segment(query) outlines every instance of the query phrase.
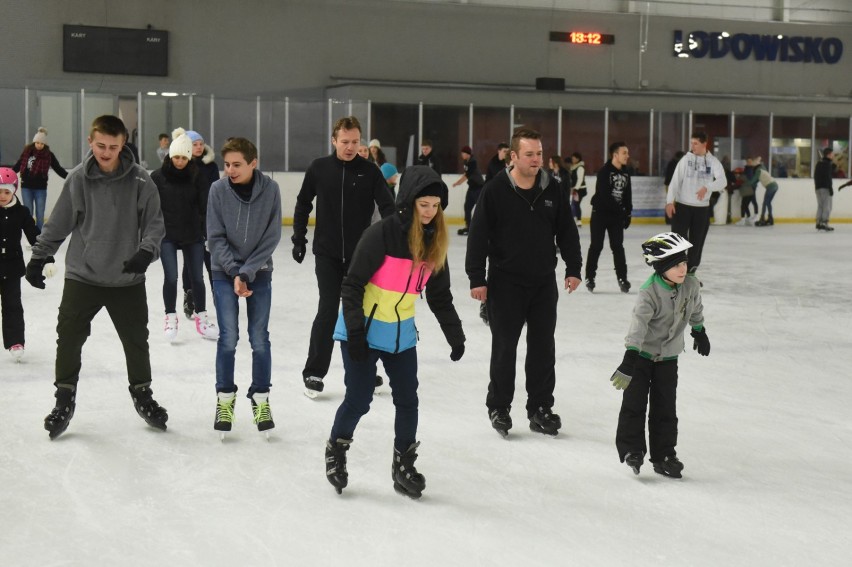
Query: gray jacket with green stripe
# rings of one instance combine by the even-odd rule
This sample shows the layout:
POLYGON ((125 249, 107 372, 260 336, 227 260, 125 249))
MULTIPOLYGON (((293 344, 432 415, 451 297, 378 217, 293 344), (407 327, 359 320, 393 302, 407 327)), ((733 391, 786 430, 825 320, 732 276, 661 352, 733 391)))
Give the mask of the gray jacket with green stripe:
POLYGON ((639 351, 640 355, 654 361, 673 359, 684 351, 684 332, 688 324, 692 329, 701 330, 704 321, 699 280, 690 274, 682 284, 671 286, 659 275, 655 273, 641 286, 633 313, 631 324, 625 340, 627 349, 639 351))

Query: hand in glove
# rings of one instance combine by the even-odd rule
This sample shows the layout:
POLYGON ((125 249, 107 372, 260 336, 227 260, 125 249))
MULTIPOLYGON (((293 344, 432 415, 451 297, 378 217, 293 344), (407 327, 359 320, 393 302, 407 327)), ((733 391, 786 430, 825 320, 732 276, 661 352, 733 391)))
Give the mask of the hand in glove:
POLYGON ((623 225, 624 229, 625 229, 629 228, 632 219, 631 215, 627 214, 624 218, 623 225))
POLYGON ((610 379, 611 382, 617 390, 624 390, 629 386, 633 374, 636 361, 638 357, 638 351, 628 349, 625 353, 622 363, 613 374, 610 379))
POLYGON ((306 252, 306 246, 303 242, 299 244, 294 244, 292 252, 293 259, 298 263, 301 264, 305 256, 306 252))
POLYGON ((706 327, 702 327, 701 331, 692 330, 691 335, 694 339, 693 349, 703 356, 708 356, 710 352, 710 342, 706 332, 706 327))
POLYGON ((54 257, 50 256, 42 259, 31 258, 26 267, 25 279, 34 287, 41 289, 45 289, 45 276, 43 275, 43 271, 46 264, 55 262, 54 257))
POLYGON ((465 351, 465 347, 463 343, 452 347, 451 351, 450 356, 451 361, 455 362, 461 359, 465 351))
POLYGON ((367 360, 369 348, 364 331, 357 331, 355 332, 348 332, 348 351, 351 359, 356 362, 362 362, 367 360))
POLYGON ((144 274, 153 259, 153 254, 146 250, 140 249, 128 260, 124 262, 124 267, 122 271, 123 273, 144 274))

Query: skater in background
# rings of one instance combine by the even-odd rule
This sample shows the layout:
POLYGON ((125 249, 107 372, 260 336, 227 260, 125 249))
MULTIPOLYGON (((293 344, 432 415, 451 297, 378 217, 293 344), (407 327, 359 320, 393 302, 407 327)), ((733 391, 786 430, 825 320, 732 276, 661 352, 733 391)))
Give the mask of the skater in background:
POLYGON ((123 122, 117 116, 105 115, 94 119, 88 138, 90 150, 81 164, 68 176, 54 208, 51 218, 33 246, 32 256, 26 268, 26 280, 35 287, 45 289, 43 271, 64 241, 69 239, 65 260, 65 282, 59 307, 55 372, 55 407, 45 419, 44 426, 53 440, 67 429, 76 407, 76 393, 82 362, 82 348, 90 334, 91 322, 102 308, 106 308, 124 348, 130 393, 137 413, 152 427, 165 430, 168 413, 152 398, 151 383, 152 379, 148 340, 148 308, 144 275, 151 262, 157 259, 165 232, 158 191, 145 169, 135 162, 132 153, 125 145, 127 133, 123 122))
POLYGON ((478 200, 484 181, 476 160, 472 154, 472 148, 469 146, 464 146, 461 150, 461 155, 463 162, 464 172, 453 184, 454 187, 466 182, 468 187, 465 198, 464 207, 464 213, 465 227, 456 231, 460 235, 468 235, 472 212, 478 200))
POLYGON ((158 147, 156 151, 157 158, 159 163, 162 164, 163 162, 169 154, 170 140, 168 133, 161 133, 158 137, 158 147))
POLYGON ((595 192, 591 199, 592 211, 590 222, 591 240, 586 261, 586 287, 591 292, 595 291, 598 261, 603 248, 604 238, 608 234, 618 286, 623 293, 628 293, 631 285, 627 278, 627 267, 623 244, 625 230, 630 226, 632 215, 632 188, 630 175, 627 168, 629 160, 629 150, 624 142, 615 142, 609 146, 610 160, 598 171, 595 192))
POLYGON ((575 152, 571 155, 570 178, 571 204, 573 214, 578 227, 582 227, 582 216, 581 203, 587 194, 587 188, 585 178, 585 165, 582 156, 579 152, 575 152))
MULTIPOLYGON (((667 163, 664 178, 664 192, 667 196, 669 186, 674 175, 676 167, 680 160, 686 153, 682 151, 677 151, 672 159, 667 163)), ((664 212, 665 221, 667 225, 671 225, 671 219, 668 214, 664 212)), ((712 205, 711 210, 712 212, 712 205)))
POLYGON ((518 342, 525 325, 527 344, 525 369, 527 400, 525 410, 532 431, 555 436, 561 427, 561 417, 553 412, 555 382, 555 339, 558 293, 555 274, 557 246, 566 265, 564 287, 571 293, 578 287, 582 261, 578 231, 570 210, 569 197, 543 167, 543 152, 540 133, 530 129, 520 128, 514 132, 511 143, 512 168, 497 175, 484 189, 472 220, 466 255, 466 271, 469 278, 472 298, 487 303, 492 338, 491 347, 490 378, 486 403, 492 427, 505 437, 512 426, 510 413, 515 391, 515 373, 518 342))
POLYGON ((770 175, 762 161, 762 157, 758 156, 753 159, 756 166, 755 177, 765 189, 763 202, 761 207, 760 218, 755 224, 755 226, 770 226, 774 225, 774 220, 772 212, 772 201, 779 188, 777 183, 774 178, 770 175))
POLYGON ((158 188, 166 233, 161 245, 161 261, 163 266, 164 278, 162 291, 165 310, 164 335, 167 341, 174 342, 178 332, 178 317, 176 312, 178 271, 177 264, 178 248, 182 251, 184 264, 189 270, 194 302, 193 318, 195 329, 202 338, 213 340, 218 339, 218 328, 208 318, 206 310, 206 291, 203 280, 204 262, 204 241, 209 184, 192 160, 192 141, 181 127, 173 132, 173 140, 169 147, 168 159, 163 161, 162 167, 152 173, 151 177, 158 188))
POLYGON ((14 171, 21 174, 21 191, 22 205, 35 215, 37 229, 43 229, 49 171, 52 168, 63 179, 67 178, 68 173, 61 166, 47 144, 47 130, 43 127, 39 127, 31 143, 26 145, 18 161, 13 167, 14 171))
POLYGON ((25 274, 25 266, 21 241, 23 235, 31 245, 35 243, 39 232, 30 212, 17 198, 18 177, 15 171, 6 167, 0 167, 0 306, 2 306, 2 325, 3 345, 15 361, 21 361, 25 351, 25 326, 24 313, 21 297, 21 280, 25 274))
POLYGON ((463 356, 465 339, 461 322, 454 307, 447 256, 449 241, 442 209, 447 203, 448 189, 436 172, 427 166, 413 166, 404 170, 401 178, 396 213, 364 231, 343 285, 341 310, 333 337, 341 342, 341 351, 345 372, 346 395, 337 411, 325 452, 327 478, 339 493, 347 486, 346 454, 360 418, 368 412, 373 395, 377 360, 381 360, 388 376, 396 412, 392 476, 397 492, 418 499, 425 487, 425 479, 415 468, 418 423, 417 332, 415 325, 415 301, 425 292, 428 306, 435 315, 451 348, 450 359, 456 362, 463 356))
POLYGON ((421 143, 421 153, 417 159, 417 164, 427 166, 433 169, 436 173, 441 174, 441 169, 440 164, 434 152, 432 140, 424 139, 421 143))
POLYGON ((233 423, 237 387, 234 379, 236 349, 239 337, 239 299, 246 299, 248 337, 252 350, 251 384, 246 395, 251 401, 254 422, 261 433, 275 427, 269 402, 271 383, 271 348, 268 329, 271 306, 273 261, 272 256, 281 238, 281 203, 279 185, 257 168, 257 148, 250 140, 237 137, 229 140, 221 150, 226 176, 214 183, 210 189, 207 212, 208 243, 211 254, 213 273, 213 291, 216 302, 219 331, 215 366, 217 401, 214 429, 221 432, 230 431, 233 423))
MULTIPOLYGON (((339 119, 333 127, 332 142, 334 153, 314 160, 306 171, 296 202, 293 218, 292 254, 295 261, 301 264, 305 257, 309 217, 316 198, 316 217, 312 250, 315 256, 315 270, 319 295, 317 311, 311 330, 308 354, 302 373, 306 397, 315 398, 324 388, 323 379, 327 375, 334 346, 333 333, 340 300, 341 286, 362 233, 371 223, 376 205, 382 217, 390 216, 394 210, 393 197, 379 168, 357 155, 362 128, 356 117, 350 116, 339 119)), ((381 377, 375 376, 375 385, 381 385, 381 377)))
MULTIPOLYGON (((206 144, 204 138, 196 131, 190 130, 185 132, 192 142, 192 162, 197 168, 201 174, 201 179, 205 181, 205 185, 208 190, 211 185, 220 178, 220 171, 215 160, 215 152, 212 147, 206 144)), ((186 319, 194 320, 194 314, 197 310, 194 301, 192 287, 192 278, 187 265, 184 264, 181 277, 184 294, 183 308, 186 319)), ((204 247, 204 263, 212 286, 212 274, 210 253, 208 247, 204 247)))
POLYGON ((671 229, 692 243, 692 250, 688 258, 689 273, 695 273, 700 264, 705 239, 709 229, 710 210, 709 206, 711 194, 724 189, 728 183, 722 163, 707 150, 708 137, 705 132, 693 132, 690 142, 690 150, 678 163, 667 192, 665 214, 672 218, 671 229))
POLYGON ((673 478, 681 478, 683 466, 676 453, 678 422, 676 407, 676 393, 678 378, 677 356, 684 351, 684 330, 689 324, 694 348, 702 356, 709 356, 710 343, 706 333, 699 283, 695 277, 688 275, 687 251, 692 245, 679 234, 668 232, 656 235, 642 244, 645 262, 655 270, 639 291, 625 343, 626 350, 621 364, 611 377, 612 385, 619 390, 624 390, 616 437, 616 444, 620 460, 638 474, 650 444, 650 458, 655 472, 673 478), (649 445, 645 440, 646 407, 648 419, 649 445))
POLYGON ((814 172, 814 180, 817 203, 816 229, 827 232, 833 231, 835 229, 828 224, 832 208, 833 192, 833 177, 837 166, 833 160, 833 149, 828 147, 822 150, 822 159, 815 165, 814 172))

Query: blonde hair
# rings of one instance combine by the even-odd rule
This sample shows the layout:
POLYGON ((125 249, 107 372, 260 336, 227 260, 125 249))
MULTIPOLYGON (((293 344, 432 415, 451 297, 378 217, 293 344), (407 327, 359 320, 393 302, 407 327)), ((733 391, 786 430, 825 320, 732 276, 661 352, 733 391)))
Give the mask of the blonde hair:
POLYGON ((437 213, 431 222, 436 232, 427 247, 424 235, 423 225, 417 218, 416 207, 412 214, 412 222, 408 234, 408 246, 414 262, 425 262, 434 273, 441 272, 446 263, 449 240, 448 233, 443 214, 443 209, 439 207, 437 213))

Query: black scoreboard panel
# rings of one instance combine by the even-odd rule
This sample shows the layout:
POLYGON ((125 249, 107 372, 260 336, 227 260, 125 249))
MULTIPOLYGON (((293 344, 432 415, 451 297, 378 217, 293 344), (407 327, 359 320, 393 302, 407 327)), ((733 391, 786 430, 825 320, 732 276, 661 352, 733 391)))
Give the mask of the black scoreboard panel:
POLYGON ((63 25, 63 71, 68 72, 133 75, 168 76, 168 32, 160 30, 136 29, 72 25, 63 25))

